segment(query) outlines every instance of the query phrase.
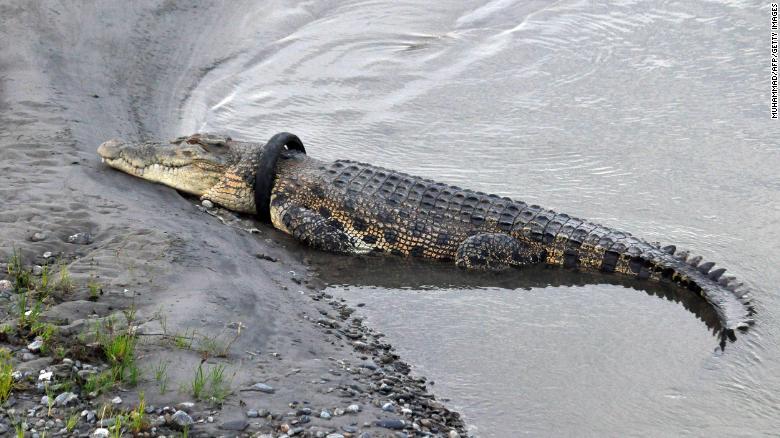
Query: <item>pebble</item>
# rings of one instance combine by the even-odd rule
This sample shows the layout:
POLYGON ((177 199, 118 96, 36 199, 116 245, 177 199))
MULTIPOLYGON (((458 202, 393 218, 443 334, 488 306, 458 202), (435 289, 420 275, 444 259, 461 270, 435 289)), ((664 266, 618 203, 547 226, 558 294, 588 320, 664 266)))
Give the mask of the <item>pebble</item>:
POLYGON ((191 402, 182 402, 178 404, 177 403, 176 407, 178 410, 182 410, 189 413, 195 405, 195 403, 191 402))
POLYGON ((194 420, 184 411, 178 410, 173 415, 171 418, 173 422, 178 426, 182 428, 189 426, 194 424, 194 420))
POLYGON ((349 425, 344 425, 340 428, 345 432, 353 434, 357 432, 358 431, 357 427, 349 425))
POLYGON ((43 272, 43 267, 39 265, 34 265, 32 269, 32 271, 33 275, 37 276, 41 276, 43 272))
POLYGON ((375 422, 374 424, 379 427, 395 430, 403 430, 406 424, 403 420, 393 419, 386 419, 384 420, 380 420, 375 422))
POLYGON ((39 339, 36 339, 31 343, 27 345, 27 349, 31 351, 32 352, 39 352, 41 348, 43 345, 43 340, 39 339))
POLYGON ((341 416, 345 414, 345 410, 341 408, 335 408, 333 414, 336 416, 341 416))
POLYGON ((48 405, 49 401, 49 397, 45 395, 43 396, 42 397, 40 403, 42 405, 48 405))
POLYGON ((94 240, 93 236, 88 232, 81 232, 70 236, 67 238, 67 242, 73 244, 86 245, 91 244, 94 240))
POLYGON ((352 404, 347 407, 346 410, 347 413, 357 413, 361 411, 361 409, 359 405, 357 404, 352 404))
POLYGON ((455 430, 450 430, 450 431, 448 435, 449 438, 460 438, 460 437, 459 433, 455 430))
POLYGON ((227 430, 238 431, 242 431, 248 427, 249 423, 243 419, 238 420, 230 421, 222 423, 219 427, 220 429, 227 430))
POLYGON ((13 288, 11 281, 7 280, 0 280, 0 293, 6 292, 10 292, 13 288))
POLYGON ((29 361, 35 360, 37 357, 37 356, 33 354, 28 352, 23 352, 22 355, 21 360, 26 362, 29 361))
POLYGON ((104 428, 98 428, 89 436, 92 438, 108 438, 109 436, 109 430, 104 428))
POLYGON ((344 438, 344 435, 337 433, 331 433, 326 436, 326 438, 344 438))
POLYGON ((201 203, 201 205, 205 208, 210 209, 214 207, 214 206, 213 202, 207 199, 203 199, 201 203))
POLYGON ((247 417, 252 418, 256 418, 260 416, 258 411, 256 410, 248 410, 246 413, 247 417))
POLYGON ((78 400, 78 396, 71 392, 64 392, 60 394, 55 398, 55 404, 58 406, 66 406, 72 403, 76 403, 78 400))
POLYGON ((249 390, 257 391, 265 393, 272 394, 276 391, 275 390, 274 388, 266 384, 262 383, 256 383, 249 388, 249 390))
POLYGON ((325 410, 322 410, 320 414, 320 418, 325 419, 329 419, 333 416, 332 415, 329 411, 325 410))
POLYGON ((122 402, 122 398, 118 396, 117 396, 111 400, 111 403, 117 405, 121 404, 122 402))
POLYGON ((395 406, 392 402, 388 402, 382 405, 382 410, 388 412, 394 412, 395 410, 395 406))
POLYGON ((47 251, 43 253, 43 257, 47 259, 52 257, 53 253, 51 251, 47 251))
POLYGON ((29 239, 33 242, 37 242, 45 240, 48 237, 46 233, 42 232, 35 232, 29 239))

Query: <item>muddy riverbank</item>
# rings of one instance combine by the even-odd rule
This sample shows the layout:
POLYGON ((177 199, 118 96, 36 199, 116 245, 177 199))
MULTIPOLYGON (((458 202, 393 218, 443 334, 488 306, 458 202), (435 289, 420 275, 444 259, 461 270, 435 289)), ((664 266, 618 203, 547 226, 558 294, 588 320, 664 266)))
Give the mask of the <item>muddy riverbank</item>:
POLYGON ((130 141, 180 136, 180 106, 201 76, 230 51, 231 34, 243 19, 241 5, 203 2, 178 6, 168 2, 105 3, 98 6, 60 2, 30 3, 18 1, 0 5, 0 167, 4 179, 0 189, 0 256, 6 288, 2 293, 3 347, 10 350, 15 384, 0 414, 2 429, 24 428, 30 436, 85 435, 118 427, 131 434, 142 393, 145 403, 141 434, 178 436, 186 429, 190 436, 293 435, 394 436, 398 433, 464 434, 464 423, 431 396, 424 378, 409 375, 409 367, 346 306, 321 292, 319 282, 305 264, 305 249, 271 228, 222 211, 208 211, 169 188, 145 183, 102 166, 94 151, 99 143, 116 136, 130 141), (111 350, 121 342, 130 342, 128 354, 111 350))

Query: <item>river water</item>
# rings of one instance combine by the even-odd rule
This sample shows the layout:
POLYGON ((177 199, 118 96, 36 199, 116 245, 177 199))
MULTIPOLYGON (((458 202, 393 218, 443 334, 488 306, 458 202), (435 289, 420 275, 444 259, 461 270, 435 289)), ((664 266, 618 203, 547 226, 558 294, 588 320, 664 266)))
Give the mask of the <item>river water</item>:
POLYGON ((183 104, 181 132, 220 131, 242 139, 264 139, 283 129, 300 135, 312 157, 360 160, 548 207, 628 231, 649 240, 676 244, 720 263, 755 289, 757 326, 721 351, 711 329, 712 313, 699 300, 667 290, 547 269, 530 269, 502 275, 467 274, 443 265, 380 258, 360 259, 315 256, 332 293, 357 305, 369 325, 381 331, 416 371, 435 381, 434 391, 463 413, 477 436, 656 436, 744 436, 780 434, 780 299, 777 294, 780 236, 780 125, 769 118, 769 4, 747 1, 623 2, 613 5, 584 1, 371 1, 257 3, 234 26, 234 49, 209 68, 183 104))

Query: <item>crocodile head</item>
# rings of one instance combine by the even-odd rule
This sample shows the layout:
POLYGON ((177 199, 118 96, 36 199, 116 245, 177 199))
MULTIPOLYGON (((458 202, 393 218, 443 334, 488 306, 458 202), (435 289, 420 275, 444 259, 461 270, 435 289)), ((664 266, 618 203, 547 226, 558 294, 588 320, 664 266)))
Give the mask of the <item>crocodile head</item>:
POLYGON ((254 178, 254 167, 251 163, 251 157, 257 155, 250 149, 261 146, 229 141, 218 142, 198 141, 190 139, 178 139, 171 143, 148 142, 140 143, 130 143, 115 139, 105 142, 99 146, 97 151, 103 162, 114 168, 143 179, 169 186, 176 189, 214 202, 234 211, 248 213, 255 213, 253 184, 254 178))

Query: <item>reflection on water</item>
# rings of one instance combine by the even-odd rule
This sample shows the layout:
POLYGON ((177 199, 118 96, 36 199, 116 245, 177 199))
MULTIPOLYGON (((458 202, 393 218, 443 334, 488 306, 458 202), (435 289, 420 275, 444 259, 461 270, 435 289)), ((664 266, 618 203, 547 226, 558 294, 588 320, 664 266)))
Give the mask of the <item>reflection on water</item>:
POLYGON ((629 231, 647 239, 688 247, 728 268, 756 289, 757 327, 720 353, 708 328, 712 314, 695 299, 660 288, 640 292, 643 286, 549 270, 531 270, 506 277, 465 276, 453 270, 398 262, 355 261, 340 274, 327 266, 334 293, 367 304, 360 311, 397 346, 402 355, 435 381, 438 394, 452 399, 482 436, 611 434, 681 435, 775 433, 780 415, 780 374, 772 364, 780 360, 777 286, 780 215, 780 148, 777 143, 780 125, 769 123, 767 61, 768 5, 753 1, 625 2, 611 6, 587 1, 369 1, 258 3, 235 30, 235 50, 211 68, 184 105, 181 132, 203 130, 227 132, 237 138, 263 139, 285 129, 301 135, 310 154, 325 159, 348 157, 542 205, 629 231))

